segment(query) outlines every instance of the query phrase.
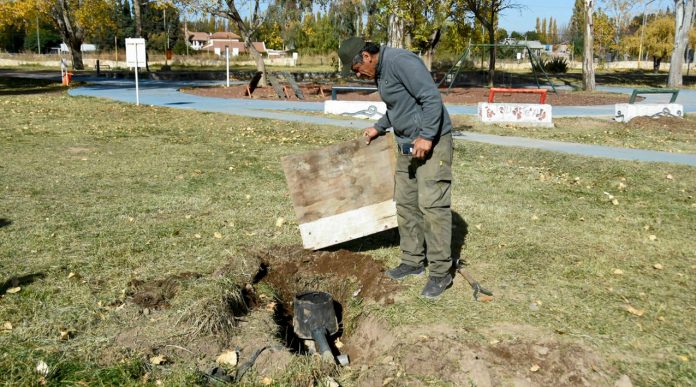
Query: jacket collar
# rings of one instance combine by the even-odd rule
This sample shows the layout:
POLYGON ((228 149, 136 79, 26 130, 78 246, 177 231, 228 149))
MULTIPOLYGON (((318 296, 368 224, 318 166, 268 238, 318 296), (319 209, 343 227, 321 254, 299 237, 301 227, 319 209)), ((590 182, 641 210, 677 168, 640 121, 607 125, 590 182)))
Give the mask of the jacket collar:
POLYGON ((377 81, 380 77, 381 74, 384 61, 384 56, 386 48, 386 45, 382 45, 380 48, 378 57, 378 61, 376 69, 375 83, 377 83, 377 81))

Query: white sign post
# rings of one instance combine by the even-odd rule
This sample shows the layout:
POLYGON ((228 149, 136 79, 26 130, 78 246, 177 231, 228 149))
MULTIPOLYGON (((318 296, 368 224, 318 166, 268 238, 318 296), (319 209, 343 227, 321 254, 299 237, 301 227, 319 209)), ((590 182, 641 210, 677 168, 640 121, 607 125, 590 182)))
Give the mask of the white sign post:
POLYGON ((229 67, 230 63, 229 46, 225 46, 226 64, 226 87, 230 88, 230 71, 229 67))
POLYGON ((146 67, 145 59, 146 55, 145 48, 146 50, 145 39, 141 38, 125 38, 126 54, 126 61, 129 68, 134 68, 135 72, 136 98, 136 105, 139 105, 139 95, 138 72, 138 68, 142 67, 146 67))

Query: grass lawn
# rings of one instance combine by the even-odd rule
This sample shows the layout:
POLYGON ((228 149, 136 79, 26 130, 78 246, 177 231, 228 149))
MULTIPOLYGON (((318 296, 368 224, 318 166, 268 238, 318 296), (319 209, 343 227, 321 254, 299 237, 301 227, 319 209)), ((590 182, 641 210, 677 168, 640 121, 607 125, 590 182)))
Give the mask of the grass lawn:
POLYGON ((682 119, 661 118, 656 120, 645 118, 635 119, 628 123, 619 123, 607 118, 599 118, 585 117, 581 119, 575 118, 554 118, 554 128, 528 127, 518 127, 510 125, 483 125, 475 116, 457 115, 452 117, 455 130, 468 131, 506 136, 515 136, 620 147, 656 150, 679 153, 696 153, 696 117, 691 115, 682 119))
MULTIPOLYGON (((244 340, 279 344, 273 313, 261 305, 239 319, 222 319, 234 305, 234 295, 259 269, 255 251, 295 249, 301 242, 279 158, 354 138, 361 133, 337 128, 154 107, 136 106, 90 98, 73 98, 49 85, 20 92, 16 85, 0 81, 0 196, 0 371, 0 384, 47 384, 206 384, 203 372, 213 366, 217 352, 205 349, 204 343, 222 348, 244 340), (145 282, 176 278, 167 300, 149 309, 137 304, 136 290, 145 282), (156 356, 166 349, 179 352, 160 362, 156 356), (47 372, 36 372, 38 363, 45 362, 47 372)), ((483 361, 489 380, 502 385, 519 379, 541 384, 611 384, 625 374, 637 385, 688 385, 696 382, 696 288, 696 170, 691 167, 585 158, 538 151, 460 142, 455 143, 453 209, 462 219, 455 234, 464 242, 462 255, 479 281, 496 293, 493 302, 472 302, 470 289, 461 277, 436 303, 419 298, 425 277, 408 279, 391 304, 357 301, 345 307, 349 332, 356 338, 371 320, 384 326, 376 351, 369 361, 336 370, 308 357, 289 354, 282 373, 266 375, 258 363, 241 381, 247 384, 316 385, 330 376, 345 385, 404 384, 466 384, 487 377, 450 368, 444 361, 483 361)), ((343 246, 369 255, 378 263, 390 266, 398 262, 399 248, 385 235, 343 246)), ((262 300, 274 299, 274 289, 262 284, 256 289, 262 300)))

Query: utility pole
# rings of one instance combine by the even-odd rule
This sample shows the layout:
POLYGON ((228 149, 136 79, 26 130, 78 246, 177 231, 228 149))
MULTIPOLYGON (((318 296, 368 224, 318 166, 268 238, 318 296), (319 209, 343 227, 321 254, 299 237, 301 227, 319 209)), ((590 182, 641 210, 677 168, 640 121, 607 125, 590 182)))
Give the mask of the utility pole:
POLYGON ((40 37, 40 36, 39 17, 37 12, 36 18, 36 22, 37 38, 37 51, 39 55, 41 54, 40 37))
POLYGON ((640 40, 639 47, 638 62, 637 67, 638 65, 638 69, 641 69, 642 54, 643 49, 643 45, 644 33, 646 21, 646 14, 647 6, 651 3, 655 1, 656 0, 648 0, 644 5, 643 19, 642 22, 640 40))

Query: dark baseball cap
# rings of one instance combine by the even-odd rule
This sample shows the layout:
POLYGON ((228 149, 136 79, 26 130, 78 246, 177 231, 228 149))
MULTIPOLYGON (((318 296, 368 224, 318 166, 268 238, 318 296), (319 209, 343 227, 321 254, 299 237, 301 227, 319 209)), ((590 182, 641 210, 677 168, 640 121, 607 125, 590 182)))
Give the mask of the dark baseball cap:
POLYGON ((343 41, 340 45, 338 51, 338 55, 341 61, 342 65, 342 76, 349 76, 351 72, 351 67, 353 58, 360 53, 365 45, 365 41, 359 37, 353 37, 343 41))

